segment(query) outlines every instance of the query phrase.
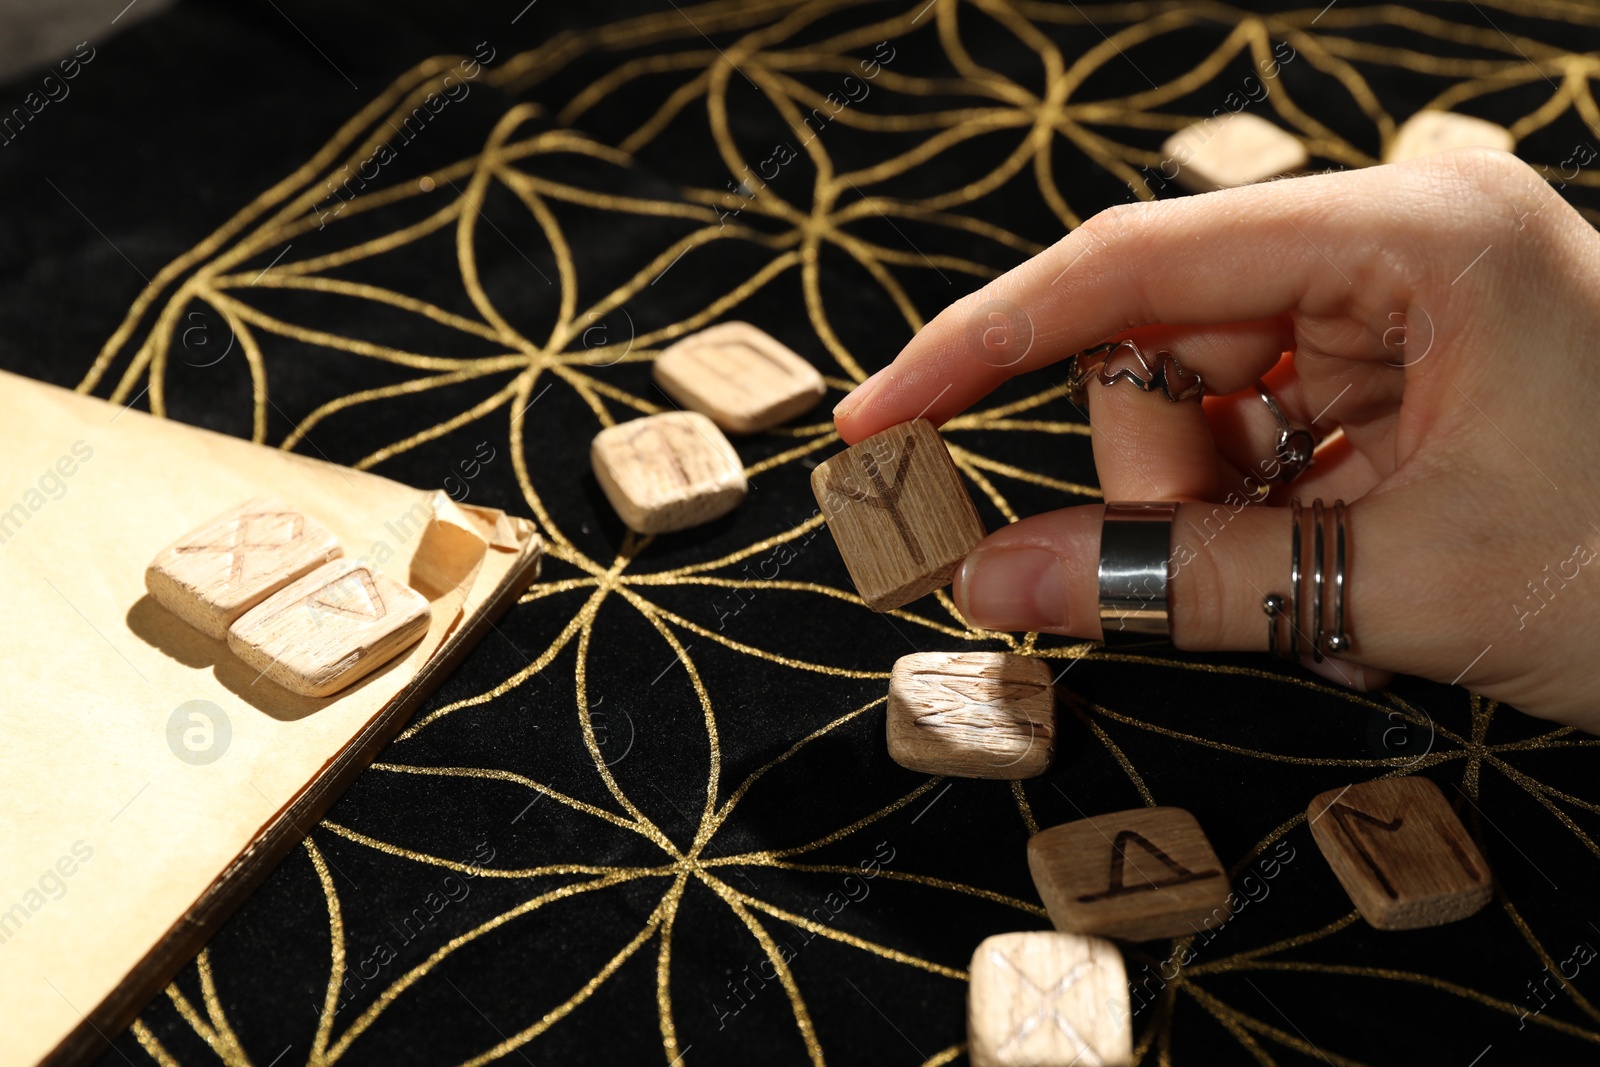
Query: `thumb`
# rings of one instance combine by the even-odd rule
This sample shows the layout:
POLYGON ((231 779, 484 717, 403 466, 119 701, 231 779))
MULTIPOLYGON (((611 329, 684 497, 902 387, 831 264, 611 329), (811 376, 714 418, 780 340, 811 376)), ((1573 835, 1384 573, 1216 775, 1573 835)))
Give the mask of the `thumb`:
MULTIPOLYGON (((1266 595, 1290 593, 1292 522, 1290 508, 1196 502, 1180 504, 1172 526, 1168 594, 1172 644, 1185 650, 1267 651, 1270 621, 1262 606, 1266 595)), ((971 625, 991 630, 1043 632, 1101 640, 1098 570, 1104 505, 1086 505, 1024 519, 988 536, 967 556, 952 585, 957 606, 971 625)), ((1431 675, 1453 660, 1448 630, 1420 623, 1439 583, 1428 581, 1439 560, 1422 561, 1402 520, 1380 494, 1371 494, 1346 510, 1345 625, 1353 647, 1313 669, 1335 681, 1360 689, 1381 687, 1391 670, 1431 675)), ((1313 560, 1312 509, 1307 504, 1302 515, 1302 581, 1299 594, 1300 649, 1309 655, 1314 625, 1311 606, 1313 560)), ((1330 505, 1326 539, 1326 618, 1332 622, 1334 544, 1330 505)))

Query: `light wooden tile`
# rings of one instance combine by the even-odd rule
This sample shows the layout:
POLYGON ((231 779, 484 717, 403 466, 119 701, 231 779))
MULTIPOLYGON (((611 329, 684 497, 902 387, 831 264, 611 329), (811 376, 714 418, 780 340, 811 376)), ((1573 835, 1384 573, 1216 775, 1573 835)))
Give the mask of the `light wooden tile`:
POLYGON ((1050 666, 1040 659, 995 652, 931 653, 902 656, 894 665, 886 704, 888 754, 900 765, 920 773, 994 779, 1026 779, 1045 772, 1053 761, 1056 732, 1056 706, 1050 666))
POLYGON ((991 936, 980 943, 971 961, 968 1000, 968 1042, 971 1067, 1126 1067, 1134 1061, 1125 966, 1116 946, 1099 939, 1049 931, 1029 931, 991 936))
POLYGON ((987 533, 944 443, 930 422, 920 419, 884 430, 818 465, 811 477, 811 486, 857 590, 869 607, 881 612, 897 608, 948 583, 965 556, 987 533))
POLYGON ((329 563, 282 589, 237 620, 227 634, 229 648, 249 666, 273 682, 301 695, 323 697, 339 691, 386 664, 424 635, 432 614, 427 600, 417 592, 352 559, 329 563))
POLYGON ((1438 925, 1464 918, 1480 910, 1493 895, 1489 867, 1437 785, 1425 778, 1406 777, 1366 782, 1319 794, 1307 808, 1313 838, 1363 917, 1376 929, 1399 930, 1438 925))
POLYGON ((1248 185, 1303 168, 1309 160, 1308 153, 1299 139, 1267 120, 1246 112, 1235 112, 1204 120, 1174 134, 1163 144, 1163 154, 1177 170, 1174 180, 1182 187, 1195 193, 1248 185))
POLYGON ((1227 921, 1230 884, 1206 835, 1190 812, 1170 806, 1121 811, 1055 826, 1032 836, 1027 847, 1032 878, 1053 923, 1060 930, 1137 941, 1193 934, 1227 921))
POLYGON ((678 531, 718 519, 740 505, 748 490, 742 462, 729 441, 709 418, 697 412, 667 412, 625 422, 601 431, 592 442, 591 459, 596 477, 617 514, 630 529, 651 534, 678 531))
POLYGON ((1397 163, 1456 148, 1479 147, 1511 151, 1515 142, 1509 130, 1494 123, 1474 117, 1441 110, 1425 109, 1414 114, 1400 126, 1384 155, 1384 163, 1397 163))
POLYGON ((289 583, 342 555, 342 549, 327 528, 271 498, 255 498, 214 518, 162 550, 148 566, 145 576, 146 588, 156 601, 197 629, 218 640, 225 639, 230 625, 243 613, 289 583))
POLYGON ((705 414, 726 432, 740 434, 757 433, 795 418, 812 409, 827 391, 822 375, 803 358, 755 326, 742 322, 725 322, 683 338, 661 353, 654 366, 654 378, 665 392, 684 407, 705 414))

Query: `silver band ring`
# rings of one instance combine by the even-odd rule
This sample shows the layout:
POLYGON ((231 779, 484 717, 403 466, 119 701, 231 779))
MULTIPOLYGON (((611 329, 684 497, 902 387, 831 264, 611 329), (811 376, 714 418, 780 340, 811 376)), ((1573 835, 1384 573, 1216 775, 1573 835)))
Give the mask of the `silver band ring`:
POLYGON ((1302 618, 1302 503, 1297 499, 1291 499, 1291 556, 1288 594, 1270 593, 1263 597, 1262 607, 1269 620, 1268 647, 1273 655, 1292 660, 1300 658, 1301 634, 1309 632, 1310 657, 1319 664, 1328 656, 1349 652, 1353 641, 1346 627, 1346 586, 1348 505, 1337 499, 1332 507, 1333 549, 1331 576, 1327 556, 1327 509, 1320 499, 1312 501, 1312 563, 1310 581, 1309 619, 1302 618), (1331 601, 1331 620, 1326 610, 1331 601))
POLYGON ((1160 391, 1167 400, 1174 403, 1204 395, 1204 384, 1200 376, 1184 369, 1173 354, 1164 350, 1149 356, 1130 339, 1094 346, 1076 354, 1069 363, 1068 389, 1074 403, 1082 405, 1086 384, 1093 377, 1108 387, 1125 380, 1144 392, 1160 391))
POLYGON ((1306 426, 1290 422, 1273 393, 1263 383, 1257 383, 1257 390, 1279 426, 1273 455, 1279 467, 1273 478, 1282 483, 1292 482, 1312 465, 1316 441, 1312 430, 1306 426))
POLYGON ((1170 640, 1169 573, 1172 529, 1178 505, 1174 502, 1110 502, 1105 505, 1098 571, 1099 613, 1105 645, 1161 644, 1170 640))

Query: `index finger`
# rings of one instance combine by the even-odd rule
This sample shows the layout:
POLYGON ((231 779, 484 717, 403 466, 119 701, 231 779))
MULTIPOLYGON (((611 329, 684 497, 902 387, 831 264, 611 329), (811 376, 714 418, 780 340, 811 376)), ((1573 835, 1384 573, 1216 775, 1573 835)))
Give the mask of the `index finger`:
MULTIPOLYGON (((834 412, 841 438, 851 444, 898 423, 922 416, 940 425, 1016 375, 1049 365, 1130 328, 1158 324, 1201 326, 1269 319, 1295 309, 1315 317, 1359 313, 1406 296, 1419 274, 1407 260, 1428 256, 1442 236, 1429 208, 1440 203, 1441 179, 1462 178, 1460 166, 1442 166, 1438 157, 1413 164, 1294 179, 1172 200, 1118 206, 1096 215, 1044 252, 945 309, 913 338, 892 364, 845 399, 834 412)), ((1203 376, 1209 368, 1184 365, 1203 376)))

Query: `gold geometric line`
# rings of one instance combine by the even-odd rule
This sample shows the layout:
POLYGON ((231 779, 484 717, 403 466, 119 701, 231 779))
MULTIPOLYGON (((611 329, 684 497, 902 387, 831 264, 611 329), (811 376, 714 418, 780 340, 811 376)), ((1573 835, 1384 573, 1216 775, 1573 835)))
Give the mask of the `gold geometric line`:
POLYGON ((596 586, 597 579, 593 577, 573 578, 534 584, 519 599, 519 603, 529 603, 549 596, 582 588, 596 586))
POLYGON ((673 876, 679 869, 679 864, 671 863, 654 867, 638 866, 560 864, 526 868, 495 868, 448 860, 425 853, 400 847, 366 835, 325 819, 320 826, 351 841, 395 857, 476 877, 507 879, 523 879, 571 874, 602 875, 619 872, 633 873, 642 876, 673 876))
POLYGON ((724 859, 723 863, 732 863, 739 859, 751 863, 769 862, 789 856, 806 853, 840 840, 896 812, 926 793, 943 781, 944 777, 933 777, 913 791, 877 811, 823 837, 803 845, 773 850, 762 850, 724 859))
POLYGON ((583 1003, 640 947, 656 934, 669 907, 669 901, 675 910, 677 895, 681 893, 685 878, 681 875, 653 912, 643 929, 583 986, 562 1004, 548 1012, 536 1023, 504 1040, 490 1049, 461 1063, 458 1067, 474 1067, 491 1062, 535 1039, 583 1003))
MULTIPOLYGON (((999 421, 1015 414, 1034 409, 1067 396, 1065 384, 1058 384, 1007 404, 963 413, 954 417, 944 424, 944 430, 963 429, 988 429, 999 421)), ((1086 437, 1090 434, 1090 429, 1086 423, 1081 425, 1079 432, 1086 437)))
MULTIPOLYGON (((1229 974, 1254 970, 1261 971, 1329 974, 1366 978, 1374 978, 1417 985, 1478 1003, 1509 1015, 1517 1015, 1520 1009, 1517 1005, 1464 986, 1428 975, 1385 968, 1334 964, 1323 964, 1300 961, 1252 961, 1250 965, 1228 968, 1229 974)), ((1600 1032, 1587 1030, 1569 1023, 1542 1016, 1533 1017, 1530 1021, 1600 1045, 1600 1032)))
POLYGON ((958 420, 948 421, 942 429, 978 429, 993 431, 1037 432, 1056 435, 1090 436, 1091 430, 1087 424, 1081 423, 1035 420, 1017 420, 999 419, 978 421, 976 412, 974 416, 958 420))
POLYGON ((324 403, 301 420, 279 446, 286 451, 293 451, 297 443, 322 420, 343 410, 372 401, 403 396, 414 396, 426 391, 449 386, 495 373, 519 369, 526 365, 526 358, 520 355, 505 355, 480 361, 477 365, 449 373, 411 379, 393 384, 355 392, 324 403))
POLYGON ((1228 973, 1241 962, 1252 961, 1296 948, 1332 936, 1360 920, 1360 912, 1353 910, 1342 917, 1315 930, 1280 940, 1271 944, 1240 952, 1210 962, 1185 966, 1182 972, 1192 979, 1210 973, 1228 973))
POLYGON ((692 622, 647 600, 626 587, 618 587, 617 593, 632 603, 645 617, 662 619, 688 631, 742 653, 787 667, 833 676, 864 679, 888 679, 889 672, 855 670, 824 665, 788 657, 739 642, 692 622))
POLYGON ((788 964, 765 928, 732 893, 731 888, 697 870, 696 876, 721 897, 752 933, 772 964, 787 995, 796 1025, 813 1067, 825 1067, 825 1059, 807 1007, 788 964))
POLYGON ((636 345, 647 346, 670 340, 699 329, 746 300, 782 273, 800 262, 800 254, 794 250, 788 250, 768 262, 746 281, 714 300, 704 308, 683 320, 635 338, 636 345))
MULTIPOLYGON (((882 868, 869 878, 880 877, 955 892, 1000 904, 1039 918, 1047 918, 1048 914, 1044 907, 991 890, 931 876, 882 868)), ((860 868, 844 865, 818 864, 800 864, 781 861, 753 862, 747 865, 774 869, 820 873, 861 874, 860 868)), ((701 861, 703 867, 746 865, 731 863, 735 857, 701 861)))
POLYGON ((592 618, 606 595, 607 590, 597 589, 545 650, 526 667, 486 692, 450 703, 431 712, 399 734, 395 741, 404 741, 414 736, 433 722, 462 708, 476 706, 493 700, 521 684, 525 680, 543 669, 563 650, 587 618, 592 618))
POLYGON ((1156 800, 1144 780, 1120 746, 1115 743, 1103 726, 1088 714, 1084 707, 1078 706, 1078 698, 1072 696, 1071 701, 1074 713, 1078 719, 1086 725, 1117 762, 1136 789, 1145 805, 1151 807, 1157 806, 1156 800))
POLYGON ((960 1042, 945 1049, 935 1054, 924 1062, 922 1067, 942 1067, 952 1062, 967 1051, 968 1047, 967 1042, 960 1042))
POLYGON ((518 198, 534 218, 544 235, 556 262, 559 303, 557 319, 544 346, 546 351, 561 351, 571 338, 578 294, 578 280, 576 266, 569 244, 558 220, 540 195, 527 183, 512 183, 505 180, 507 176, 517 172, 505 167, 497 167, 493 174, 518 198))
POLYGON ((474 361, 455 358, 429 356, 316 330, 303 328, 268 315, 220 291, 208 291, 203 297, 219 310, 230 309, 242 320, 267 331, 311 346, 328 348, 415 369, 447 372, 471 365, 474 361))
POLYGON ((1600 1012, 1577 988, 1567 976, 1563 974, 1557 961, 1547 949, 1509 899, 1502 896, 1500 903, 1507 916, 1547 969, 1557 975, 1560 982, 1578 1008, 1595 1020, 1600 1022, 1600 1012))
POLYGON ((1569 814, 1557 807, 1542 789, 1530 787, 1527 783, 1527 776, 1511 767, 1502 765, 1497 767, 1513 781, 1522 786, 1529 795, 1544 807, 1573 834, 1575 838, 1595 856, 1600 858, 1600 845, 1573 820, 1569 814))
MULTIPOLYGON (((618 873, 586 882, 575 883, 537 895, 497 915, 447 942, 388 986, 339 1038, 328 1054, 327 1063, 331 1065, 337 1062, 349 1048, 396 999, 429 972, 437 964, 465 945, 509 922, 552 903, 633 880, 642 876, 618 873)), ((579 991, 584 997, 599 983, 594 983, 579 991)), ((636 937, 631 948, 636 948, 642 941, 636 937)), ((603 974, 609 976, 610 970, 604 970, 603 974)), ((544 1018, 553 1023, 551 1015, 544 1018)), ((645 928, 653 931, 653 924, 645 928)), ((612 963, 620 964, 620 958, 612 963)))
POLYGON ((1011 786, 1011 791, 1019 813, 1030 836, 1040 833, 1040 826, 1033 812, 1022 785, 1021 781, 1012 781, 1011 786))
MULTIPOLYGON (((232 309, 224 305, 212 304, 214 308, 220 312, 230 330, 239 341, 249 369, 252 389, 252 443, 261 444, 265 443, 268 396, 265 361, 262 351, 254 334, 239 318, 232 309)), ((152 378, 158 375, 164 377, 165 369, 164 364, 151 369, 152 378)), ((199 294, 201 299, 207 299, 207 294, 203 291, 199 294)))
MULTIPOLYGON (((250 1067, 248 1060, 241 1062, 239 1050, 227 1044, 201 1016, 183 992, 175 980, 166 987, 165 993, 180 1015, 191 1028, 212 1050, 227 1067, 250 1067)), ((202 955, 208 951, 202 948, 202 955)))
POLYGON ((395 101, 404 96, 410 79, 419 78, 419 68, 414 68, 395 80, 387 90, 344 123, 313 157, 294 172, 280 180, 241 209, 194 247, 167 264, 141 292, 116 330, 103 346, 94 363, 75 389, 82 393, 91 393, 118 352, 131 336, 160 292, 180 275, 230 241, 258 217, 307 181, 395 101))
POLYGON ((717 884, 712 887, 726 898, 731 895, 751 907, 780 919, 794 926, 898 963, 918 968, 927 972, 961 981, 970 980, 967 972, 929 961, 815 922, 734 889, 716 879, 702 879, 717 884))
POLYGON ((1255 1040, 1250 1034, 1252 1030, 1308 1056, 1317 1055, 1332 1066, 1366 1067, 1360 1063, 1335 1054, 1331 1056, 1308 1042, 1262 1022, 1228 1005, 1205 990, 1186 984, 1179 988, 1191 996, 1238 1040, 1243 1047, 1264 1067, 1276 1067, 1277 1063, 1255 1040))
MULTIPOLYGON (((1203 673, 1254 678, 1302 688, 1326 696, 1337 697, 1357 707, 1388 713, 1394 709, 1360 693, 1297 675, 1229 664, 1192 662, 1169 659, 1159 656, 1110 652, 1102 649, 1095 657, 1098 662, 1131 664, 1145 667, 1158 666, 1203 673)), ((1459 744, 1465 744, 1465 740, 1458 734, 1436 723, 1434 727, 1437 737, 1459 744)), ((1042 658, 1054 658, 1058 649, 1050 649, 1038 653, 1042 658)))
POLYGON ((715 51, 695 51, 672 52, 635 58, 618 65, 592 82, 565 104, 555 118, 561 126, 573 126, 583 113, 634 78, 703 68, 716 58, 715 51))
POLYGON ((227 1051, 221 1054, 223 1059, 231 1065, 236 1064, 240 1067, 250 1067, 250 1060, 228 1021, 217 991, 207 945, 197 956, 196 965, 201 987, 203 1002, 218 1039, 227 1051))
POLYGON ((802 290, 808 317, 816 333, 845 374, 859 381, 867 377, 859 363, 837 335, 828 319, 822 299, 818 266, 820 251, 816 239, 810 238, 802 249, 802 290))
POLYGON ((1103 492, 1097 487, 1048 477, 988 458, 946 441, 952 458, 975 467, 1031 484, 1055 489, 1076 495, 1097 499, 1103 498, 1103 492))
POLYGON ((307 1062, 309 1067, 323 1067, 346 968, 346 939, 339 898, 327 864, 312 838, 308 836, 304 841, 304 846, 310 857, 326 901, 331 946, 329 979, 310 1055, 307 1062))
MULTIPOLYGON (((492 768, 466 767, 425 767, 385 763, 373 763, 370 769, 397 773, 449 778, 474 778, 515 784, 549 797, 569 807, 654 840, 643 827, 617 814, 576 799, 514 772, 492 768)), ((382 851, 404 852, 374 839, 365 839, 360 842, 382 851)), ((434 858, 418 854, 411 857, 421 862, 428 862, 434 858)), ((439 866, 450 866, 447 861, 437 860, 439 866)), ((463 871, 471 867, 465 864, 463 871)))
POLYGON ((951 458, 961 472, 965 474, 988 498, 1000 512, 1007 523, 1016 523, 1020 517, 1005 498, 971 461, 963 450, 950 446, 951 458))
MULTIPOLYGON (((549 369, 582 394, 596 394, 608 397, 643 414, 655 414, 665 410, 661 406, 637 397, 605 381, 593 377, 579 370, 575 366, 553 363, 549 369)), ((610 426, 615 422, 603 407, 591 403, 603 426, 610 426)))
POLYGON ((677 661, 683 664, 702 710, 706 730, 709 761, 704 805, 699 825, 688 853, 692 858, 702 850, 715 829, 716 803, 721 784, 721 747, 716 718, 711 699, 693 659, 676 635, 659 619, 647 614, 647 619, 673 649, 677 661))
POLYGON ((658 575, 679 576, 715 570, 734 564, 768 549, 792 540, 821 526, 826 521, 819 511, 785 532, 755 543, 730 554, 708 561, 691 565, 671 571, 654 572, 658 575))
POLYGON ((659 931, 659 944, 656 974, 656 994, 658 1018, 663 1040, 663 1053, 670 1063, 676 1063, 681 1057, 671 999, 670 981, 672 936, 686 877, 680 874, 668 894, 668 906, 659 931))
POLYGON ((1600 805, 1569 794, 1534 778, 1499 759, 1491 757, 1486 761, 1530 791, 1535 791, 1551 798, 1595 814, 1600 814, 1600 805))
POLYGON ((1353 758, 1301 757, 1250 749, 1184 732, 1156 726, 1143 720, 1115 712, 1101 705, 1084 700, 1082 706, 1115 721, 1165 737, 1260 760, 1304 766, 1353 767, 1375 768, 1386 767, 1395 768, 1397 772, 1434 766, 1449 760, 1465 758, 1466 753, 1461 751, 1430 753, 1421 759, 1411 757, 1353 758))
POLYGON ((132 1031, 139 1044, 150 1057, 156 1061, 159 1067, 181 1067, 179 1061, 168 1052, 156 1036, 139 1017, 132 1022, 132 1031))
POLYGON ((357 470, 367 470, 389 459, 413 449, 425 443, 442 437, 489 414, 512 399, 521 386, 521 375, 519 377, 467 410, 429 428, 392 443, 369 454, 352 465, 357 470))
POLYGON ((382 304, 419 315, 444 326, 488 340, 497 342, 502 339, 499 333, 486 324, 446 310, 424 300, 376 285, 320 275, 284 274, 273 268, 252 277, 246 274, 224 275, 212 279, 211 288, 224 291, 245 287, 274 288, 335 294, 382 304))
POLYGON ((579 720, 585 744, 595 768, 607 790, 620 805, 631 815, 636 829, 674 859, 683 859, 683 853, 677 846, 627 795, 615 778, 601 751, 593 728, 588 693, 588 650, 593 631, 594 618, 590 617, 579 630, 574 680, 579 720))
MULTIPOLYGON (((841 716, 801 738, 782 753, 750 773, 745 779, 729 796, 712 821, 711 828, 713 833, 721 826, 747 792, 764 774, 788 760, 813 741, 826 735, 838 727, 858 717, 887 700, 885 695, 841 716)), ((726 859, 701 859, 702 865, 709 866, 730 862, 726 859)), ((699 849, 692 858, 700 859, 699 849)))
POLYGON ((792 449, 771 456, 747 467, 745 471, 746 477, 750 478, 809 454, 825 447, 837 439, 837 434, 829 433, 792 449))
MULTIPOLYGON (((674 200, 662 200, 608 193, 601 193, 553 180, 506 165, 496 172, 503 182, 512 186, 522 185, 546 198, 595 209, 662 218, 680 218, 706 223, 717 221, 717 212, 709 206, 674 200)), ((750 236, 760 236, 757 231, 751 230, 750 236)))

